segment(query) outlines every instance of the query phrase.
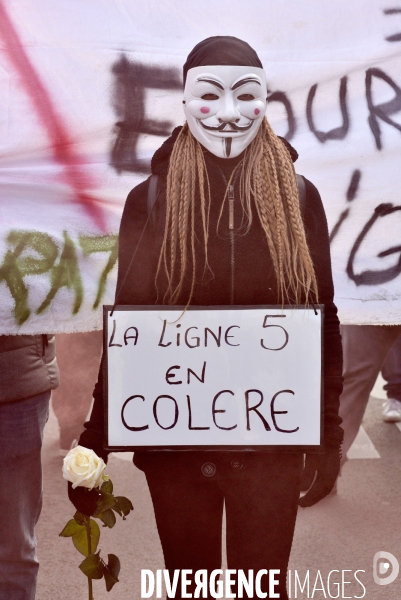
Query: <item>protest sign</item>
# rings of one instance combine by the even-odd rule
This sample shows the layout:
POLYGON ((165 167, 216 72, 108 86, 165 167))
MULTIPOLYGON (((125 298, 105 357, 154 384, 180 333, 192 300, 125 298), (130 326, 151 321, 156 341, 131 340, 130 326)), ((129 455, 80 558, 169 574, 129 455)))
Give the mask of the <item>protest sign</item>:
POLYGON ((277 448, 282 446, 317 450, 321 444, 322 316, 321 308, 241 307, 223 307, 183 309, 164 307, 110 307, 105 307, 105 346, 107 353, 104 368, 107 414, 108 445, 111 449, 221 447, 277 448))

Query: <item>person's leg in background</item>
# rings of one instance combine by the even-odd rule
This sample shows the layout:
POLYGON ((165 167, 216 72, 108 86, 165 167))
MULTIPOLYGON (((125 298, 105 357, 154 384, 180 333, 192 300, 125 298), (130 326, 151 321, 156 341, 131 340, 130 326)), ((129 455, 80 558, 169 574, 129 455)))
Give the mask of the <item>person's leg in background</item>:
POLYGON ((398 338, 390 350, 382 366, 382 376, 387 382, 384 388, 386 391, 388 399, 384 405, 383 410, 383 421, 392 423, 401 421, 401 333, 398 338))
POLYGON ((41 450, 44 427, 48 417, 50 395, 50 391, 21 400, 0 404, 0 444, 1 448, 0 465, 0 598, 6 600, 34 600, 35 595, 37 574, 39 565, 36 555, 36 541, 34 529, 42 509, 42 479, 41 450))
POLYGON ((60 386, 52 393, 52 406, 59 423, 60 431, 60 450, 65 454, 83 430, 83 425, 91 405, 93 389, 97 380, 102 346, 102 330, 89 332, 56 335, 57 357, 60 373, 60 386))
POLYGON ((346 455, 357 434, 363 418, 371 390, 381 369, 383 363, 389 351, 401 333, 401 326, 372 325, 342 325, 341 330, 343 343, 344 363, 344 386, 340 401, 340 415, 343 420, 342 425, 344 432, 344 440, 342 448, 342 463, 346 462, 346 455))

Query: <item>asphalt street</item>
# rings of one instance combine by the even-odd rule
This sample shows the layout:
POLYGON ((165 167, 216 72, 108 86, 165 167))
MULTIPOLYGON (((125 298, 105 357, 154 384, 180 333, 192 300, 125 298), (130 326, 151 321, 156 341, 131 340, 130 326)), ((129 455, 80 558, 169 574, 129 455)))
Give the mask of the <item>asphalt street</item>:
MULTIPOLYGON (((383 423, 381 419, 382 399, 371 396, 363 425, 367 435, 355 455, 372 457, 348 460, 338 484, 338 493, 324 500, 314 507, 299 510, 290 564, 292 578, 291 597, 296 598, 364 597, 370 600, 398 600, 401 596, 401 575, 390 585, 379 585, 374 582, 372 573, 373 557, 379 551, 391 552, 401 562, 400 508, 401 504, 401 432, 396 425, 383 423), (302 593, 297 585, 297 596, 294 591, 295 570, 302 585, 309 570, 309 595, 306 584, 302 593), (355 571, 364 587, 355 580, 355 571), (331 584, 328 588, 327 579, 330 571, 331 584), (335 586, 344 579, 343 588, 335 586)), ((140 598, 140 569, 164 569, 162 552, 155 524, 152 506, 144 475, 131 464, 130 456, 111 455, 107 471, 113 480, 116 494, 130 497, 136 510, 125 521, 119 520, 113 530, 102 529, 99 547, 104 557, 109 553, 118 554, 122 564, 119 582, 109 594, 105 591, 104 581, 94 581, 94 600, 135 600, 140 598)), ((37 600, 84 600, 88 598, 86 578, 77 567, 82 558, 75 549, 70 539, 57 537, 65 523, 72 517, 74 510, 66 495, 66 484, 61 475, 62 459, 59 455, 58 429, 55 417, 52 413, 46 428, 43 454, 44 474, 44 507, 37 530, 40 565, 37 600)))

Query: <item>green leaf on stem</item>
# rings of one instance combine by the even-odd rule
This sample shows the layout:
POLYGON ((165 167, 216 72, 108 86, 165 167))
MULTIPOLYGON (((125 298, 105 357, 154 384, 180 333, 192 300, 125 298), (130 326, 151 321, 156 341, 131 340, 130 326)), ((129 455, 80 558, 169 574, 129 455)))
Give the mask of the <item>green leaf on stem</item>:
POLYGON ((115 499, 113 495, 102 491, 100 496, 97 502, 96 508, 96 512, 94 514, 95 517, 100 518, 100 514, 105 511, 111 508, 115 505, 115 499))
POLYGON ((110 528, 113 528, 116 522, 116 518, 112 510, 111 509, 107 509, 100 514, 98 518, 104 523, 104 525, 110 528))
POLYGON ((103 570, 106 586, 106 590, 110 591, 115 584, 119 581, 118 577, 120 570, 120 562, 117 556, 113 554, 108 554, 108 564, 103 566, 103 570))
POLYGON ((74 513, 74 518, 77 523, 81 525, 86 525, 87 522, 89 517, 86 515, 78 511, 76 511, 75 515, 74 513))
POLYGON ((99 526, 95 520, 91 519, 90 519, 91 541, 91 547, 92 553, 95 553, 99 542, 100 536, 100 530, 99 526))
POLYGON ((119 516, 123 517, 124 520, 125 516, 124 518, 123 514, 117 503, 112 507, 112 510, 116 512, 116 513, 120 515, 119 516))
POLYGON ((80 570, 89 578, 94 579, 101 579, 104 574, 105 565, 100 557, 100 551, 96 554, 92 554, 83 560, 83 561, 79 566, 80 570))
POLYGON ((105 492, 109 494, 112 494, 113 490, 113 485, 111 480, 110 479, 108 480, 103 482, 103 483, 100 489, 101 492, 105 492))
POLYGON ((125 518, 134 508, 132 503, 128 498, 120 496, 116 496, 115 499, 115 505, 112 507, 114 511, 118 513, 125 521, 125 518))
MULTIPOLYGON (((72 540, 77 550, 82 554, 87 557, 89 556, 89 551, 87 535, 86 527, 82 527, 79 532, 78 532, 72 536, 72 540)), ((92 519, 91 518, 89 522, 90 526, 91 554, 96 552, 96 551, 100 537, 100 530, 97 522, 92 519)))
POLYGON ((81 530, 85 530, 85 526, 83 525, 78 524, 76 520, 74 518, 68 521, 68 522, 62 531, 59 535, 59 536, 66 537, 71 537, 76 534, 80 532, 81 530))

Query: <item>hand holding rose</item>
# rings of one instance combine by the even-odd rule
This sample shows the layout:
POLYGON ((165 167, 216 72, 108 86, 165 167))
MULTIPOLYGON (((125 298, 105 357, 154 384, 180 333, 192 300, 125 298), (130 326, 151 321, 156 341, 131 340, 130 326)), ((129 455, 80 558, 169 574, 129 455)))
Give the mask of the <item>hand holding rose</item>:
POLYGON ((96 551, 100 537, 100 530, 96 521, 89 517, 92 515, 102 521, 103 525, 112 528, 116 522, 115 512, 124 519, 134 507, 128 498, 113 495, 113 485, 108 475, 104 473, 106 466, 105 462, 92 450, 78 445, 68 453, 63 462, 63 476, 68 482, 68 494, 71 501, 77 510, 73 518, 66 525, 59 536, 71 538, 78 551, 87 558, 78 566, 88 579, 89 600, 93 600, 92 580, 104 578, 108 592, 118 580, 120 565, 118 557, 109 553, 107 565, 96 551))
POLYGON ((68 482, 68 495, 70 500, 76 509, 84 515, 91 516, 95 513, 100 495, 98 488, 102 485, 103 481, 107 481, 109 478, 104 472, 106 465, 104 461, 96 455, 93 450, 81 446, 77 446, 68 453, 63 462, 63 476, 68 482))

